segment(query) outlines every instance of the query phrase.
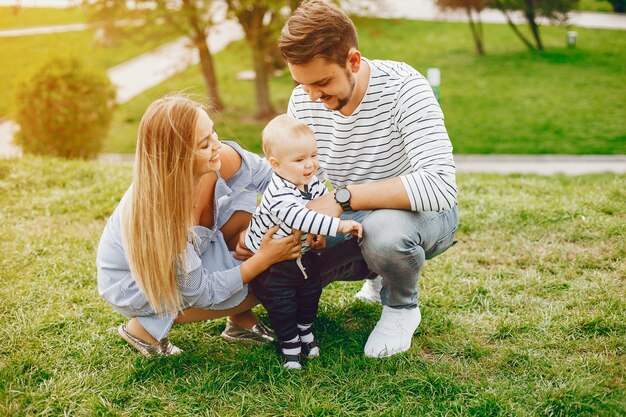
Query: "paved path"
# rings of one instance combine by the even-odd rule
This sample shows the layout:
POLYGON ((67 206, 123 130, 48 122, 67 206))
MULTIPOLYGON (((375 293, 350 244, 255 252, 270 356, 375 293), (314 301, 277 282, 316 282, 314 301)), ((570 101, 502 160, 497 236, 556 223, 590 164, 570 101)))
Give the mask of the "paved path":
POLYGON ((19 129, 18 125, 9 120, 0 123, 0 158, 6 158, 17 157, 22 155, 22 149, 12 143, 12 139, 15 132, 19 129))
POLYGON ((24 36, 45 34, 76 31, 82 31, 88 29, 89 25, 85 23, 78 23, 76 24, 57 25, 30 27, 24 28, 4 29, 0 30, 0 37, 19 37, 24 36))
POLYGON ((0 0, 0 6, 11 6, 28 7, 51 8, 63 8, 76 7, 82 5, 82 0, 0 0))
MULTIPOLYGON (((362 0, 360 8, 355 10, 358 14, 387 18, 403 18, 419 20, 468 22, 465 11, 449 11, 443 12, 438 9, 433 0, 362 0)), ((583 12, 570 12, 568 24, 572 26, 607 29, 626 30, 626 14, 583 12)), ((481 22, 486 23, 506 23, 505 16, 497 9, 485 9, 481 14, 481 22)), ((522 13, 511 13, 513 21, 517 23, 525 23, 522 13)), ((539 20, 543 24, 550 24, 544 20, 539 20)))
POLYGON ((465 173, 478 172, 506 174, 511 173, 531 173, 543 175, 551 175, 561 173, 569 175, 579 175, 591 173, 605 172, 626 173, 626 155, 454 155, 457 172, 465 173))
MULTIPOLYGON (((552 175, 561 173, 568 175, 579 175, 603 172, 626 173, 626 155, 455 155, 454 158, 458 173, 486 173, 509 174, 515 173, 526 174, 552 175)), ((117 163, 132 164, 134 160, 134 155, 128 154, 102 154, 99 159, 105 163, 117 163)))
MULTIPOLYGON (((189 46, 189 38, 181 38, 175 41, 143 54, 108 70, 109 77, 117 89, 117 102, 122 104, 150 88, 161 83, 175 74, 184 70, 191 65, 197 64, 199 60, 196 50, 189 46)), ((227 20, 210 28, 208 39, 209 49, 213 54, 223 49, 231 42, 243 38, 244 34, 241 26, 233 21, 227 20)))

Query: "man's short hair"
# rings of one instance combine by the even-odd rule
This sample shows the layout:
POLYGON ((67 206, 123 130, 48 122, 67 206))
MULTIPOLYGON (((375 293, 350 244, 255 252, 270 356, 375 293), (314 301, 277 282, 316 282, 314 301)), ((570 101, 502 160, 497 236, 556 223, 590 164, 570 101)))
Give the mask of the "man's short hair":
POLYGON ((287 63, 299 65, 307 63, 316 58, 322 57, 329 61, 343 66, 347 61, 350 50, 358 47, 358 37, 353 23, 345 13, 335 6, 320 0, 305 0, 292 14, 284 25, 279 40, 279 47, 282 57, 287 63))

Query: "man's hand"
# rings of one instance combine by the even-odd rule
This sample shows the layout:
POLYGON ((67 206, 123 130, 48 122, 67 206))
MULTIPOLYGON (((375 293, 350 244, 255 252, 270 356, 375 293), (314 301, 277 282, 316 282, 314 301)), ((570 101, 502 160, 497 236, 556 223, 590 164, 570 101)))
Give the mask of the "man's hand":
POLYGON ((309 202, 306 206, 309 209, 319 213, 334 217, 339 217, 343 212, 341 207, 335 200, 334 196, 334 192, 323 195, 309 202))
POLYGON ((234 255, 235 259, 244 261, 248 259, 254 255, 254 252, 248 249, 245 243, 245 238, 247 231, 247 229, 241 232, 236 246, 234 255))

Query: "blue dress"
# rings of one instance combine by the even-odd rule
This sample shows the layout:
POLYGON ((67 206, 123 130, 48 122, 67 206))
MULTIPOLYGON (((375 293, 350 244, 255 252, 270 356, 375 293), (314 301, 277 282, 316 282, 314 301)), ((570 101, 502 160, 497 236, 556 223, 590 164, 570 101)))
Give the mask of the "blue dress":
MULTIPOLYGON (((223 310, 237 306, 246 298, 248 291, 247 285, 243 285, 240 269, 241 261, 235 259, 229 250, 220 229, 236 211, 255 212, 258 193, 262 193, 271 179, 272 172, 267 161, 254 154, 244 150, 238 145, 232 142, 225 142, 237 151, 243 160, 239 170, 226 181, 218 175, 214 196, 216 214, 213 229, 195 225, 189 232, 197 237, 190 241, 184 254, 186 260, 187 274, 180 273, 177 279, 184 308, 193 307, 215 310, 223 310)), ((119 312, 127 318, 137 318, 145 329, 156 339, 160 340, 167 336, 174 322, 175 315, 156 315, 141 290, 131 275, 129 265, 125 255, 121 231, 121 208, 129 197, 128 190, 107 222, 99 244, 97 255, 98 289, 101 296, 119 312)))

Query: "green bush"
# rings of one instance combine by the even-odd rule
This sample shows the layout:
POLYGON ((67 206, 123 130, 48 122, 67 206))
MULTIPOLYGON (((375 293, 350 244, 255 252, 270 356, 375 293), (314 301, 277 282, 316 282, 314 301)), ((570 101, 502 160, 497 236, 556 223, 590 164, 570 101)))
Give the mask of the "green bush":
POLYGON ((611 4, 613 8, 613 11, 617 13, 625 13, 626 11, 626 0, 608 0, 611 4))
POLYGON ((15 122, 20 125, 20 130, 16 135, 16 143, 21 146, 24 152, 42 155, 49 155, 70 158, 92 158, 98 154, 111 122, 115 93, 112 84, 104 72, 86 67, 80 59, 70 56, 57 56, 47 60, 39 67, 16 83, 14 98, 15 122))

